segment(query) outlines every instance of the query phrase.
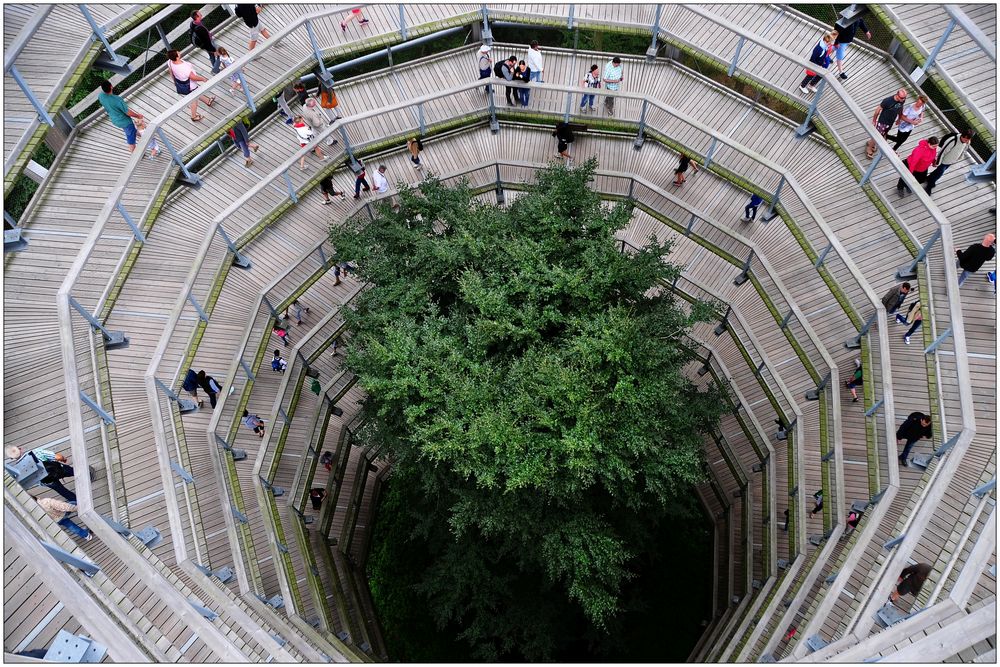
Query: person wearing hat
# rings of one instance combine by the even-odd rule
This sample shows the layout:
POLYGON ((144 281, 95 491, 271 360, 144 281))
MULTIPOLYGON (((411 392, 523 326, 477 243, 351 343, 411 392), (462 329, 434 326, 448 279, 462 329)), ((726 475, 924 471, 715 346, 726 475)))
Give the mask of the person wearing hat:
MULTIPOLYGON (((489 78, 492 72, 492 59, 490 54, 491 48, 489 45, 483 44, 479 50, 478 55, 479 77, 481 79, 489 78)), ((489 86, 484 86, 484 92, 489 93, 489 86)))

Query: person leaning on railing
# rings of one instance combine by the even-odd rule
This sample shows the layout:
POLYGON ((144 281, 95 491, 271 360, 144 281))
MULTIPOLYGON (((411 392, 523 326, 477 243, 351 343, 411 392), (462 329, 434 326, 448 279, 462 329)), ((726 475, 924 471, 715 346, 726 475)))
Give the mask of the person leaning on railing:
POLYGON ((908 467, 908 455, 915 443, 922 438, 929 439, 932 437, 931 417, 920 412, 912 412, 906 419, 896 432, 897 445, 899 441, 905 441, 905 445, 903 450, 899 457, 900 464, 905 467, 908 467))

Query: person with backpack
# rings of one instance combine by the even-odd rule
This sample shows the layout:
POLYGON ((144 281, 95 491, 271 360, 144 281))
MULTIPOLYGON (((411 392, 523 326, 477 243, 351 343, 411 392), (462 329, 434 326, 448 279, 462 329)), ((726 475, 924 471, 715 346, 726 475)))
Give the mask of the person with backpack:
MULTIPOLYGON (((504 61, 498 62, 494 67, 494 72, 496 77, 510 81, 514 80, 514 73, 517 68, 517 60, 515 56, 510 56, 504 61)), ((513 87, 506 86, 506 99, 508 106, 516 106, 512 99, 512 95, 516 95, 519 100, 519 95, 513 87)))
MULTIPOLYGON (((493 62, 490 53, 491 47, 485 44, 480 47, 478 54, 479 79, 488 79, 493 69, 493 62)), ((484 86, 484 94, 489 92, 489 85, 484 86)))
POLYGON ((974 135, 974 131, 966 129, 959 133, 953 133, 945 134, 940 140, 938 153, 934 164, 936 168, 928 175, 924 188, 927 194, 931 194, 933 189, 948 168, 962 160, 969 146, 974 135))
POLYGON ((279 349, 274 349, 273 356, 271 364, 272 370, 283 374, 287 368, 287 361, 281 357, 279 349))
POLYGON ((558 152, 555 157, 559 159, 568 159, 571 157, 568 152, 569 144, 575 142, 575 137, 571 127, 567 122, 561 122, 557 124, 552 136, 558 137, 558 152))
MULTIPOLYGON (((601 78, 598 65, 592 64, 589 71, 581 83, 585 88, 594 89, 601 87, 601 78)), ((584 94, 581 98, 580 109, 581 113, 593 113, 595 109, 594 105, 596 94, 584 94)))
POLYGON ((356 174, 354 199, 360 199, 360 193, 363 188, 366 193, 372 191, 366 179, 366 170, 363 164, 359 161, 358 166, 359 164, 360 169, 356 174))
POLYGON ((198 385, 208 394, 210 401, 210 405, 213 409, 217 406, 218 395, 221 391, 221 385, 211 376, 206 374, 204 370, 198 371, 198 385))
POLYGON ((258 40, 262 37, 266 39, 270 38, 270 34, 266 27, 260 26, 259 15, 262 9, 260 5, 251 3, 252 4, 235 4, 235 15, 242 19, 249 29, 250 33, 248 51, 252 51, 255 47, 258 40))
POLYGON ((910 328, 903 336, 903 340, 906 345, 910 345, 910 338, 913 334, 922 324, 922 320, 921 303, 919 299, 910 305, 905 316, 897 313, 895 319, 898 324, 911 324, 910 328))
POLYGON ((234 143, 243 153, 245 160, 245 166, 249 167, 253 164, 253 160, 251 156, 251 151, 256 152, 260 145, 251 141, 246 127, 242 120, 237 120, 233 126, 227 132, 228 136, 232 139, 234 143))
MULTIPOLYGON (((198 89, 197 82, 208 81, 205 77, 198 75, 191 64, 183 60, 178 50, 170 50, 167 55, 168 61, 168 70, 173 80, 176 92, 182 96, 187 96, 198 89)), ((203 116, 198 113, 198 107, 199 101, 205 102, 206 106, 211 107, 217 99, 213 96, 196 96, 190 104, 190 115, 193 122, 203 121, 203 116)))
POLYGON ((258 437, 263 438, 265 434, 265 423, 258 415, 249 413, 245 408, 243 411, 242 420, 243 425, 254 432, 258 437))
MULTIPOLYGON (((934 164, 937 154, 938 137, 932 137, 920 141, 917 146, 903 162, 914 176, 918 183, 922 183, 926 181, 929 168, 934 164)), ((897 193, 901 196, 910 193, 910 189, 901 177, 897 181, 897 193)))
POLYGON ((407 140, 407 147, 411 155, 410 160, 414 168, 422 168, 420 154, 423 149, 423 145, 419 137, 415 136, 407 140))
POLYGON ((192 45, 206 51, 210 59, 212 74, 217 74, 220 70, 221 62, 212 33, 203 25, 201 12, 196 10, 191 13, 191 23, 189 27, 192 45))

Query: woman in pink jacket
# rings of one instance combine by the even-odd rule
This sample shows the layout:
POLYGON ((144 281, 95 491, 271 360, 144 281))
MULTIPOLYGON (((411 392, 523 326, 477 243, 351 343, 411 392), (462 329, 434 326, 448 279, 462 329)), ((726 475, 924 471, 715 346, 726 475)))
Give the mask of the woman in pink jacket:
MULTIPOLYGON (((936 158, 938 141, 937 137, 933 137, 919 141, 917 146, 903 162, 919 183, 926 181, 929 168, 933 165, 936 158)), ((901 177, 897 183, 897 191, 900 196, 909 194, 910 190, 901 177)))

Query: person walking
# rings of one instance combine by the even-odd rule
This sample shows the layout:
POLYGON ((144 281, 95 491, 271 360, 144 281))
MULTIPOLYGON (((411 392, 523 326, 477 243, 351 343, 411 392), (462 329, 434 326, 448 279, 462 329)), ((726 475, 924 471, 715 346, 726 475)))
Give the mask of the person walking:
MULTIPOLYGON (((537 82, 540 84, 544 83, 543 77, 544 69, 544 57, 541 51, 537 39, 531 42, 527 53, 526 60, 527 68, 530 73, 529 80, 537 82)), ((525 106, 527 105, 528 95, 529 91, 525 90, 524 101, 525 106)))
MULTIPOLYGON (((873 112, 872 122, 877 132, 884 138, 899 118, 906 99, 907 93, 905 89, 899 88, 893 96, 884 98, 873 112)), ((866 141, 866 154, 869 159, 873 158, 876 152, 876 141, 871 138, 866 141)))
POLYGON ((840 79, 845 80, 849 77, 844 71, 843 62, 845 58, 848 45, 854 41, 858 29, 861 28, 869 41, 872 36, 868 27, 863 20, 860 18, 855 21, 845 26, 839 19, 835 25, 835 30, 836 38, 834 43, 835 47, 835 52, 836 64, 840 79))
POLYGON ((418 169, 422 167, 420 154, 423 149, 423 144, 419 137, 414 136, 407 140, 407 148, 410 153, 410 160, 413 167, 418 169))
POLYGON ((315 487, 310 489, 310 499, 313 510, 320 510, 324 499, 326 495, 326 490, 322 487, 315 487))
POLYGON ((910 338, 922 324, 922 320, 921 301, 917 300, 909 306, 906 316, 896 313, 896 322, 899 324, 911 324, 910 328, 903 336, 903 341, 906 345, 910 345, 910 338))
MULTIPOLYGON (((314 135, 322 132, 331 122, 327 115, 323 111, 319 103, 315 97, 308 97, 305 101, 301 110, 301 115, 311 130, 314 135)), ((331 136, 326 139, 326 145, 333 145, 339 142, 331 136)))
POLYGON ((63 501, 47 497, 38 499, 37 502, 54 521, 63 528, 72 534, 86 541, 90 541, 93 537, 87 528, 78 525, 69 518, 69 514, 75 512, 77 508, 75 503, 71 502, 63 501))
POLYGON ((192 396, 197 403, 198 407, 202 407, 204 402, 198 395, 199 379, 198 373, 189 368, 186 373, 184 380, 182 384, 182 389, 192 396))
POLYGON ((920 412, 915 412, 910 414, 897 430, 896 434, 897 446, 900 440, 905 442, 904 448, 899 457, 900 464, 907 468, 908 465, 907 458, 914 444, 922 438, 930 439, 932 435, 931 417, 920 412))
POLYGON ((903 569, 897 581, 897 585, 890 595, 889 599, 894 605, 899 596, 910 594, 916 598, 921 590, 926 580, 933 569, 931 565, 926 563, 916 563, 903 569))
POLYGON ((903 144, 912 132, 914 128, 922 123, 926 103, 928 99, 926 95, 919 95, 916 101, 912 104, 905 106, 902 111, 900 116, 896 135, 886 135, 887 140, 894 140, 893 150, 898 151, 899 147, 903 144))
MULTIPOLYGON (((44 486, 51 489, 70 502, 76 502, 76 495, 64 486, 61 480, 74 477, 75 473, 73 467, 68 465, 68 460, 61 454, 42 448, 27 451, 27 455, 37 464, 41 463, 46 473, 38 482, 44 486)), ((5 451, 7 458, 18 462, 25 454, 24 450, 17 446, 8 446, 5 451)))
MULTIPOLYGON (((837 33, 833 31, 824 34, 812 51, 810 55, 810 62, 818 66, 817 69, 821 68, 825 70, 829 66, 834 49, 834 43, 837 33)), ((816 92, 816 86, 822 78, 822 74, 806 69, 805 76, 801 82, 799 88, 802 93, 806 94, 816 92)))
POLYGON ((198 371, 198 385, 208 394, 211 408, 215 408, 217 404, 218 395, 221 390, 221 385, 211 376, 206 374, 204 370, 198 371))
MULTIPOLYGON (((903 162, 909 169, 919 184, 926 180, 928 171, 936 158, 938 141, 937 137, 930 137, 919 142, 917 146, 903 162)), ((897 193, 901 196, 910 193, 910 189, 901 176, 897 182, 897 193)))
MULTIPOLYGON (((514 78, 514 73, 517 68, 517 60, 515 56, 510 56, 504 61, 499 62, 494 65, 494 73, 496 77, 501 78, 507 81, 512 81, 514 78)), ((505 95, 508 106, 516 106, 512 99, 513 94, 519 99, 519 95, 513 87, 507 86, 505 91, 505 95)))
POLYGON ((265 423, 258 415, 249 413, 248 410, 244 409, 241 421, 243 425, 254 432, 258 437, 263 438, 265 434, 265 423))
POLYGON ((319 181, 320 189, 324 198, 323 205, 329 205, 332 203, 331 196, 335 196, 345 200, 345 193, 342 191, 337 191, 333 185, 332 175, 328 174, 319 181))
POLYGON ((935 170, 928 175, 924 188, 929 196, 938 181, 951 166, 961 161, 969 147, 974 131, 966 129, 959 133, 950 133, 943 136, 940 141, 938 153, 935 163, 935 170))
MULTIPOLYGON (((311 127, 306 123, 302 114, 295 117, 292 126, 296 133, 300 148, 305 147, 314 139, 314 134, 311 127)), ((330 159, 323 152, 320 146, 317 143, 312 152, 323 161, 330 159)), ((305 170, 305 161, 307 154, 303 154, 300 160, 300 170, 305 170)))
MULTIPOLYGON (((623 80, 623 66, 620 57, 616 56, 611 61, 606 64, 602 77, 604 88, 609 91, 618 91, 623 80)), ((614 110, 615 98, 610 96, 605 96, 604 104, 608 115, 614 117, 614 110)))
POLYGON ((360 199, 360 192, 363 187, 365 192, 370 192, 371 188, 366 179, 366 170, 363 164, 359 162, 360 169, 356 174, 354 199, 360 199))
POLYGON ((302 326, 303 314, 310 314, 310 308, 303 306, 298 299, 294 299, 289 305, 289 307, 285 313, 285 320, 289 319, 288 317, 289 309, 294 315, 298 326, 302 326))
POLYGON ((376 194, 387 194, 390 188, 389 182, 385 176, 386 168, 384 165, 380 165, 373 174, 372 181, 376 194))
POLYGON ((191 23, 189 27, 191 37, 192 45, 206 51, 210 60, 212 74, 217 74, 220 70, 221 63, 213 35, 203 23, 200 11, 196 10, 191 13, 191 23))
POLYGON ((755 219, 759 207, 764 201, 763 197, 753 193, 749 202, 745 207, 742 222, 747 223, 751 222, 755 219))
MULTIPOLYGON (((220 70, 230 69, 234 62, 234 60, 225 48, 220 46, 217 50, 220 63, 220 70)), ((235 72, 231 72, 229 78, 230 82, 230 86, 228 90, 229 95, 234 97, 238 96, 242 86, 239 74, 235 72)))
MULTIPOLYGON (((191 64, 183 60, 178 50, 172 50, 167 53, 168 61, 168 70, 174 82, 176 92, 182 96, 186 96, 196 91, 198 87, 197 82, 208 81, 205 77, 198 75, 191 64)), ((190 104, 190 115, 193 122, 203 121, 203 116, 198 113, 199 100, 203 102, 210 108, 217 99, 213 96, 196 96, 190 104)))
POLYGON ((813 494, 814 502, 814 508, 810 512, 810 516, 811 516, 823 510, 823 493, 822 488, 813 494))
MULTIPOLYGON (((932 137, 928 139, 921 139, 916 148, 914 148, 903 162, 917 180, 917 183, 922 183, 927 180, 927 173, 937 156, 937 137, 932 137)), ((901 196, 910 194, 910 188, 901 175, 896 183, 896 193, 901 196)))
POLYGON ((673 185, 680 186, 686 181, 685 173, 690 166, 695 174, 699 169, 697 165, 692 159, 692 158, 681 152, 678 167, 674 170, 675 178, 673 185))
MULTIPOLYGON (((134 152, 139 134, 139 129, 144 128, 145 124, 143 114, 129 110, 127 104, 123 98, 113 93, 113 86, 108 79, 101 82, 101 92, 98 96, 98 101, 108 114, 110 120, 114 126, 121 128, 124 132, 129 152, 134 152), (138 127, 133 119, 139 123, 138 127)), ((155 158, 155 153, 151 154, 155 158)))
POLYGON ((235 15, 241 18, 248 28, 250 33, 248 51, 252 51, 260 38, 269 39, 270 34, 266 27, 260 25, 259 15, 262 9, 260 5, 251 3, 249 4, 235 4, 235 15))
POLYGON ((275 323, 277 324, 272 328, 272 331, 286 347, 289 345, 288 336, 288 329, 284 327, 279 323, 275 323))
POLYGON ((287 361, 281 357, 280 350, 276 348, 273 353, 273 356, 271 364, 272 370, 283 374, 287 368, 287 361))
POLYGON ((972 244, 965 251, 959 250, 956 251, 957 261, 957 268, 961 268, 962 272, 957 280, 960 287, 965 281, 970 273, 975 273, 988 261, 992 259, 995 255, 995 242, 996 238, 994 234, 990 233, 985 235, 982 242, 978 244, 972 244))
POLYGON ((863 368, 859 359, 855 359, 855 364, 856 368, 851 379, 845 382, 847 388, 850 392, 852 396, 852 402, 858 402, 859 398, 857 392, 857 387, 863 385, 863 368))
MULTIPOLYGON (((520 60, 513 74, 513 80, 528 84, 530 80, 532 72, 524 60, 520 60)), ((523 107, 527 109, 530 91, 528 88, 520 88, 516 90, 518 100, 523 107)))
POLYGON ((251 156, 251 151, 255 152, 259 149, 259 144, 252 142, 250 139, 247 128, 242 120, 237 120, 233 126, 227 132, 228 136, 232 139, 234 143, 242 152, 245 159, 245 166, 249 167, 253 164, 253 160, 251 156))
MULTIPOLYGON (((581 82, 584 87, 588 89, 595 89, 601 87, 601 78, 598 65, 592 64, 589 71, 581 82)), ((584 94, 581 98, 580 109, 581 113, 593 113, 595 109, 594 105, 596 94, 584 94)))
POLYGON ((569 144, 575 142, 575 137, 569 123, 561 122, 557 124, 552 136, 558 137, 558 151, 555 157, 561 159, 570 159, 571 157, 568 152, 569 144))
POLYGON ((343 32, 346 32, 347 24, 357 19, 359 25, 367 25, 370 21, 364 17, 361 8, 350 9, 348 16, 339 24, 343 32))
POLYGON ((899 285, 895 285, 888 290, 882 298, 882 302, 888 314, 893 314, 900 308, 911 290, 911 285, 907 281, 899 285))
MULTIPOLYGON (((484 44, 479 48, 478 57, 479 79, 489 79, 493 69, 493 63, 491 55, 491 46, 484 44)), ((489 87, 488 85, 483 88, 485 94, 489 92, 489 87)))

